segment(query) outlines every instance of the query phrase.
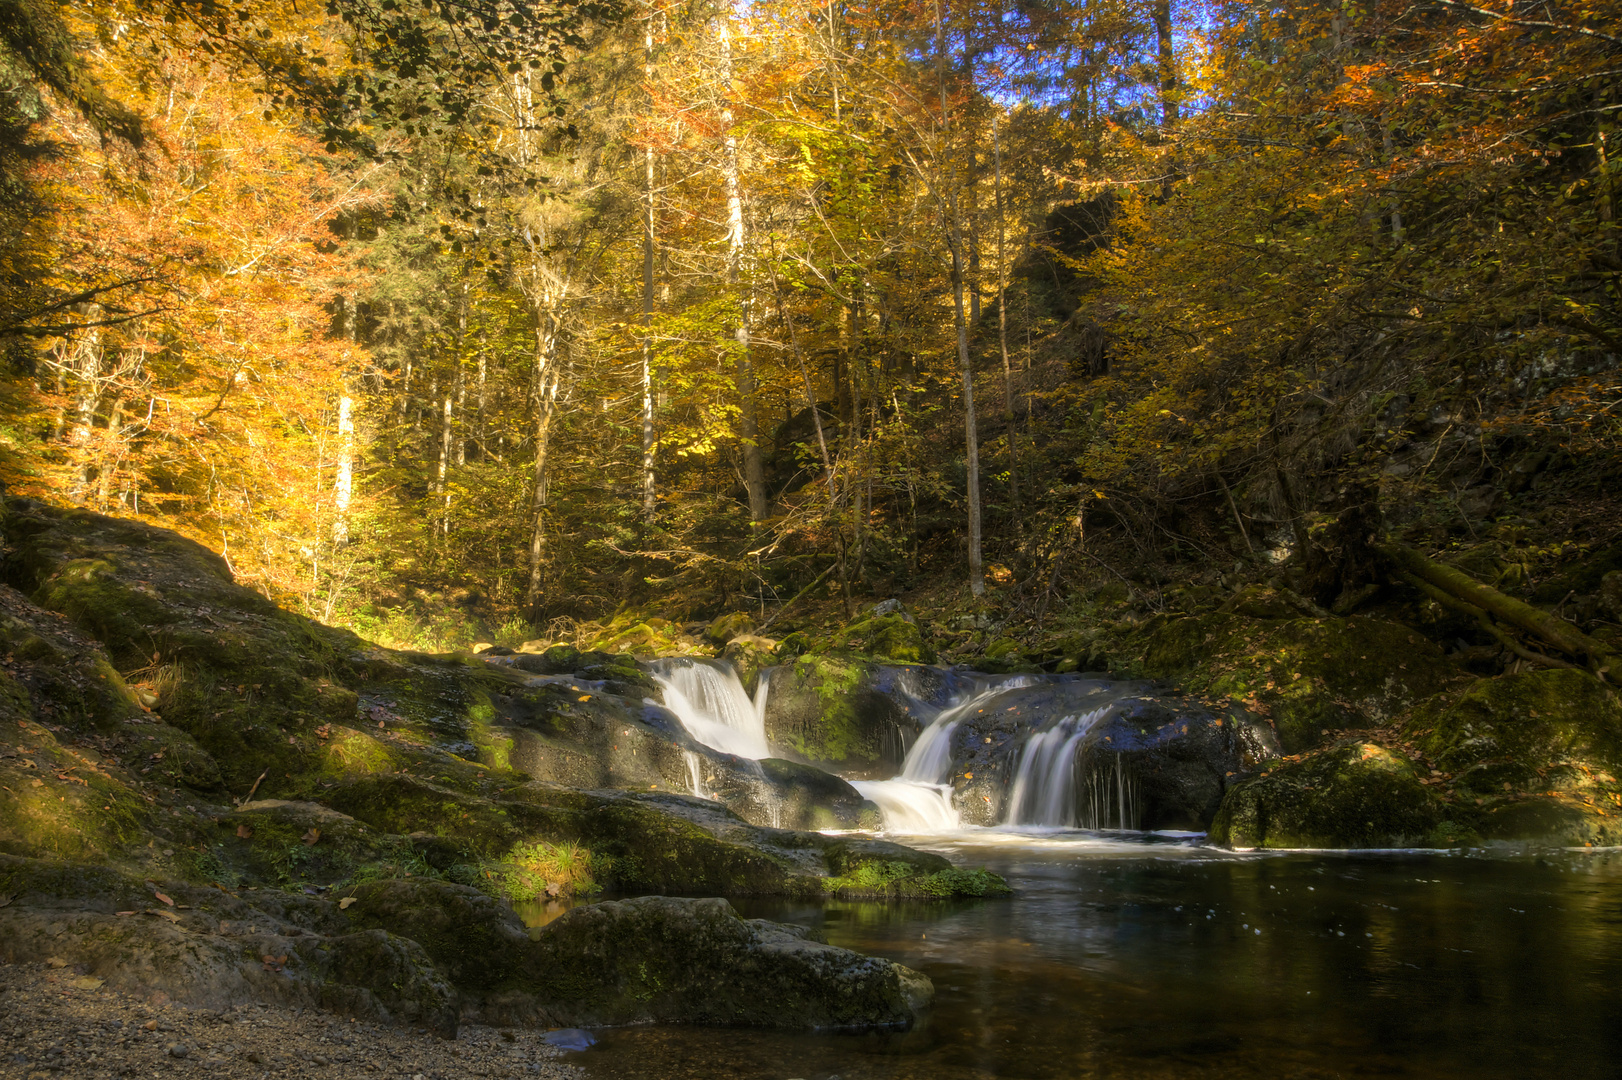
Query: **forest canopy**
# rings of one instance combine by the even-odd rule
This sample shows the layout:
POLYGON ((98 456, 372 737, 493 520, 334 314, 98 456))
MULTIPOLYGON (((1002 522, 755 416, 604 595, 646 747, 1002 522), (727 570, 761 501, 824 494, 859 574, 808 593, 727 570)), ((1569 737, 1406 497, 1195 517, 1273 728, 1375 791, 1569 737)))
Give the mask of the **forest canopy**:
POLYGON ((175 527, 225 553, 237 575, 291 608, 363 629, 452 586, 494 621, 586 620, 650 603, 678 621, 783 604, 813 584, 844 604, 936 582, 998 595, 1033 619, 1091 574, 1158 596, 1166 565, 1295 562, 1301 591, 1324 606, 1356 604, 1372 542, 1392 529, 1432 546, 1491 534, 1525 563, 1548 547, 1507 504, 1556 459, 1584 478, 1547 517, 1567 536, 1609 536, 1622 414, 1622 247, 1617 220, 1622 8, 1613 2, 1221 4, 1143 0, 688 4, 184 0, 145 4, 0 0, 0 476, 9 490, 175 527))

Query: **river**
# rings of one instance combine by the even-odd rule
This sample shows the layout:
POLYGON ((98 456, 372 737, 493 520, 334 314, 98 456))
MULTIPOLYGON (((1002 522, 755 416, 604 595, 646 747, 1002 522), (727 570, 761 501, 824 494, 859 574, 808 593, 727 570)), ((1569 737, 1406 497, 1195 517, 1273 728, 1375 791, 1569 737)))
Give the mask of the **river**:
POLYGON ((972 1078, 1390 1077, 1475 1078, 1558 1076, 1568 1080, 1622 1076, 1622 852, 1497 857, 1428 853, 1228 853, 1175 837, 1112 838, 1075 831, 1033 833, 968 829, 956 835, 898 838, 1004 874, 1016 892, 1012 898, 968 902, 888 903, 755 901, 736 904, 742 913, 819 927, 834 944, 892 958, 932 977, 938 994, 930 1019, 906 1034, 851 1035, 661 1026, 600 1030, 598 1046, 570 1057, 598 1079, 689 1078, 712 1080, 968 1080, 972 1078))

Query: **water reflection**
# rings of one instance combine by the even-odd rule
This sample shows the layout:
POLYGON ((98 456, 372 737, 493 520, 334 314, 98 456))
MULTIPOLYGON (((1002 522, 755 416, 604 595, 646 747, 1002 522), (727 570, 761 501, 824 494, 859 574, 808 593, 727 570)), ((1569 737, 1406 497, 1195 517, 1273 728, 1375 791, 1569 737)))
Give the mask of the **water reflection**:
POLYGON ((920 904, 738 902, 742 914, 819 926, 832 942, 895 959, 931 974, 939 994, 931 1021, 906 1034, 842 1036, 667 1027, 608 1030, 580 1061, 596 1078, 670 1077, 880 1080, 981 1078, 1339 1076, 1370 1074, 1423 1077, 1615 1076, 1622 1036, 1622 856, 1606 854, 1494 860, 1427 853, 1234 855, 1179 842, 1129 843, 1076 833, 986 833, 921 843, 1005 873, 1019 893, 1015 899, 920 904))

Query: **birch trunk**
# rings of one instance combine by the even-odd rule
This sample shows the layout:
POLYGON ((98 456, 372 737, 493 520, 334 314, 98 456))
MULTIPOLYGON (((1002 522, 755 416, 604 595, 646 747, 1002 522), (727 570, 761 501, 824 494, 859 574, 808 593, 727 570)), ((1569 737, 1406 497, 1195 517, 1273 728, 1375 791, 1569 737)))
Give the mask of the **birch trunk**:
MULTIPOLYGON (((734 336, 737 347, 737 386, 740 402, 740 429, 745 482, 752 522, 763 521, 768 513, 761 452, 758 441, 758 425, 755 382, 750 354, 749 303, 747 293, 740 296, 734 336)), ((728 239, 726 277, 728 288, 738 287, 745 239, 743 205, 738 149, 732 109, 728 103, 722 110, 722 122, 726 129, 723 147, 722 170, 728 209, 728 239)), ((717 22, 722 58, 722 87, 730 88, 732 81, 732 61, 730 27, 724 16, 717 22)))

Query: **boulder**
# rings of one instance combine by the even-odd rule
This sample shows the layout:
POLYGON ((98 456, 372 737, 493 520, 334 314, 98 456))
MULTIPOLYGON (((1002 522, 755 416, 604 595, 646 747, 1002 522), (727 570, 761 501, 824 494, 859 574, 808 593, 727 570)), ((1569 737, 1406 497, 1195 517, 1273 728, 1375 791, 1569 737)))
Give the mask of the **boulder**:
POLYGON ((1212 842, 1235 848, 1393 848, 1450 846, 1471 838, 1468 827, 1458 823, 1407 754, 1372 743, 1352 741, 1301 758, 1285 760, 1267 772, 1235 784, 1226 796, 1208 834, 1212 842))
POLYGON ((566 1002, 567 1022, 580 1025, 673 1021, 819 1029, 909 1028, 933 1001, 933 987, 927 976, 894 963, 830 946, 802 927, 740 918, 725 900, 646 897, 577 907, 543 928, 536 937, 536 952, 543 958, 541 984, 548 1000, 566 1002))
POLYGON ((1615 691, 1584 672, 1567 669, 1545 669, 1479 680, 1451 702, 1434 704, 1418 711, 1410 726, 1416 746, 1427 755, 1446 791, 1460 801, 1473 827, 1487 840, 1532 841, 1570 845, 1613 845, 1622 838, 1622 702, 1615 691))
MULTIPOLYGON (((1415 704, 1443 691, 1464 677, 1438 647, 1403 625, 1366 617, 1262 618, 1234 613, 1218 613, 1155 619, 1129 638, 1120 651, 1141 650, 1136 659, 1122 666, 1196 694, 1231 698, 1273 725, 1285 753, 1298 753, 1326 743, 1343 731, 1389 726, 1403 719, 1415 704)), ((1281 600, 1280 614, 1290 607, 1281 600)))
POLYGON ((1083 728, 1074 747, 1079 815, 1075 822, 1083 827, 1202 830, 1209 825, 1231 783, 1279 753, 1271 727, 1238 709, 1218 711, 1197 700, 1171 693, 1149 683, 1074 677, 1029 683, 1013 680, 958 719, 951 736, 953 800, 965 822, 990 826, 1009 819, 1014 781, 1031 735, 1069 717, 1083 717, 1102 709, 1105 715, 1083 728))
POLYGON ((951 680, 936 669, 887 665, 837 654, 808 654, 772 671, 765 710, 765 733, 775 753, 831 771, 863 779, 886 778, 897 774, 909 746, 924 724, 918 701, 951 680), (914 687, 924 692, 916 695, 910 692, 914 687))

